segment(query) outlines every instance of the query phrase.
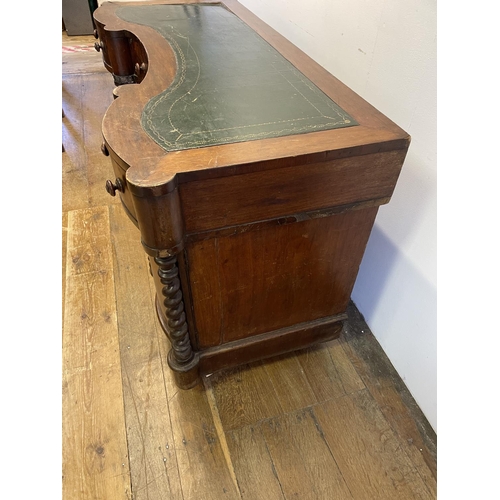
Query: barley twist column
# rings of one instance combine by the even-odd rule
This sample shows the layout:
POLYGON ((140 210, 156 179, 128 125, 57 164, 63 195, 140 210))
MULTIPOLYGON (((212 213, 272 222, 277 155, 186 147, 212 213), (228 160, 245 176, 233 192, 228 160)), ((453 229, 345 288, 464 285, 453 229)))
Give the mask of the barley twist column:
POLYGON ((158 275, 162 286, 161 291, 162 297, 158 297, 163 306, 164 318, 160 316, 160 320, 165 331, 171 342, 172 348, 168 356, 169 365, 176 375, 176 381, 180 388, 189 388, 196 384, 198 380, 197 364, 198 360, 192 348, 184 308, 183 297, 176 256, 168 257, 155 257, 154 261, 158 267, 158 275))

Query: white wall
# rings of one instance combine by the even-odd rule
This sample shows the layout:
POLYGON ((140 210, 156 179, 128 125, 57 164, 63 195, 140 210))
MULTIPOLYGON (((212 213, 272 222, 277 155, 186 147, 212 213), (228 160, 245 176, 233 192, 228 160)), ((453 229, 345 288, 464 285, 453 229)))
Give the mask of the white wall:
POLYGON ((412 136, 412 143, 391 203, 380 208, 353 293, 353 299, 388 356, 433 427, 437 431, 436 306, 436 162, 437 158, 436 113, 436 0, 307 0, 239 0, 248 8, 404 129, 412 136))

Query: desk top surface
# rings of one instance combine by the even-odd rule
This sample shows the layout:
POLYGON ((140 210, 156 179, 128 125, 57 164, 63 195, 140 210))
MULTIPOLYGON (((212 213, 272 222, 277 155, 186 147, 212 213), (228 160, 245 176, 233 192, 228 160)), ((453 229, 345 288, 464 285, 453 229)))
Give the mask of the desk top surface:
POLYGON ((173 81, 168 88, 149 100, 142 113, 141 122, 146 133, 166 151, 172 151, 325 130, 357 125, 356 121, 270 45, 236 16, 221 5, 136 5, 120 7, 116 13, 119 18, 129 22, 151 27, 169 42, 175 54, 177 70, 173 81))
POLYGON ((235 0, 216 2, 209 0, 154 0, 137 3, 104 2, 93 15, 108 44, 123 36, 133 36, 147 52, 147 72, 140 84, 121 85, 114 90, 115 98, 103 118, 103 136, 108 149, 127 170, 127 181, 138 195, 144 190, 160 194, 179 182, 273 169, 285 165, 303 165, 376 152, 408 149, 408 134, 304 53, 235 0))

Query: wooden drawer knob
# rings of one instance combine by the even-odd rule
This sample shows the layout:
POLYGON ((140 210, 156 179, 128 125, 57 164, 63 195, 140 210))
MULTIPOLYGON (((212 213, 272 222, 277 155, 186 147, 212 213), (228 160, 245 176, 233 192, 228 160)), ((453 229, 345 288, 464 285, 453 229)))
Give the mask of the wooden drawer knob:
POLYGON ((98 38, 98 33, 97 29, 95 29, 94 28, 93 35, 97 40, 98 38))
POLYGON ((124 190, 124 187, 122 181, 118 178, 116 178, 114 185, 111 180, 107 180, 106 183, 105 188, 106 186, 106 191, 112 196, 116 196, 116 191, 122 192, 123 194, 124 190))
POLYGON ((101 150, 104 156, 109 156, 109 152, 105 144, 106 143, 102 143, 101 148, 101 150))
POLYGON ((136 63, 135 66, 135 73, 138 77, 141 73, 145 72, 146 68, 146 63, 141 63, 143 64, 136 63))
POLYGON ((101 42, 95 42, 94 47, 97 52, 101 52, 100 51, 103 47, 103 43, 101 42))

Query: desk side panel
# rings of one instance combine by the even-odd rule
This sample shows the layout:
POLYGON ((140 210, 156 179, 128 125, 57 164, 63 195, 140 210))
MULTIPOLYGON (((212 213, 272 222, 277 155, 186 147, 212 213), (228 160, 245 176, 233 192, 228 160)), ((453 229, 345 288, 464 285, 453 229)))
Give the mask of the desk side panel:
POLYGON ((200 350, 302 323, 306 323, 343 313, 346 309, 362 257, 378 208, 373 207, 365 209, 287 224, 261 227, 249 226, 246 232, 191 242, 186 246, 196 341, 200 350))

